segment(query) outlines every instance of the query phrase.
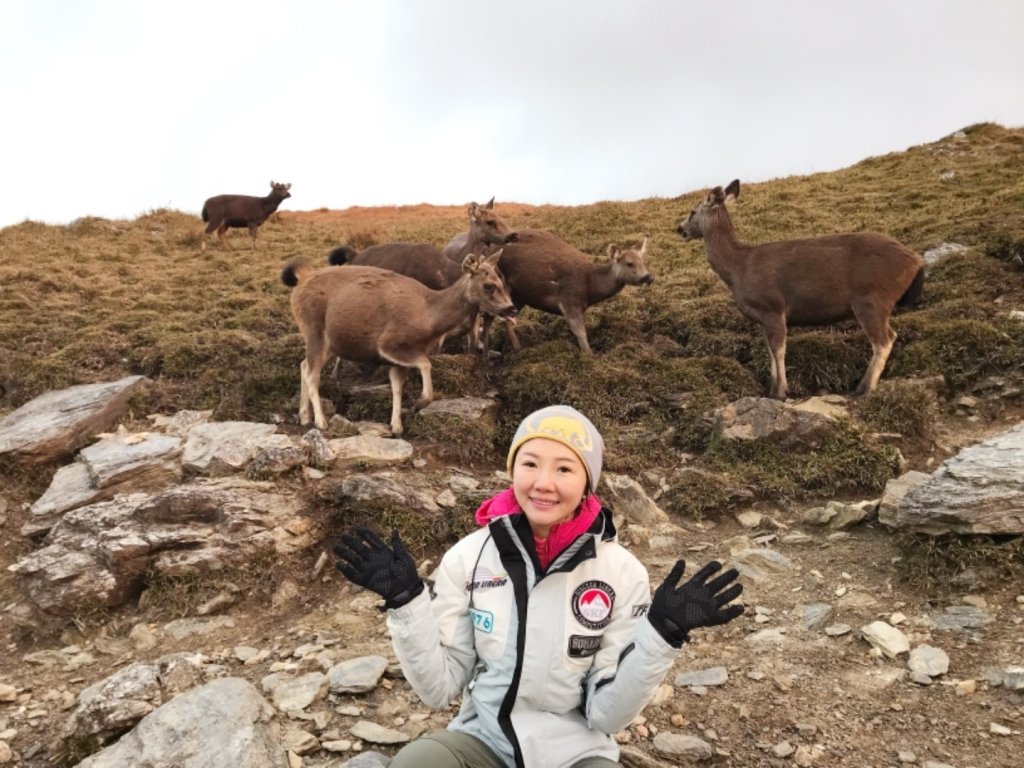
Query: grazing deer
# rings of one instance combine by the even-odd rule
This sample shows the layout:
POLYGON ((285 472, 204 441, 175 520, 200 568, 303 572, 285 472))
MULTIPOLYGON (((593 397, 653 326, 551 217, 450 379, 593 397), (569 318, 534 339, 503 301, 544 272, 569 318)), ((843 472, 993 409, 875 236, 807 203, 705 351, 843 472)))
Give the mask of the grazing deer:
MULTIPOLYGON (((584 312, 588 307, 615 296, 627 285, 646 285, 655 281, 645 265, 647 239, 637 248, 623 249, 614 244, 608 246, 608 261, 595 264, 589 256, 547 231, 529 229, 520 231, 518 241, 504 246, 498 265, 508 286, 510 296, 517 309, 527 306, 552 314, 564 316, 582 351, 592 355, 584 322, 584 312)), ((489 349, 490 326, 494 318, 484 316, 483 349, 489 349)), ((512 325, 507 323, 506 330, 514 349, 519 350, 521 346, 512 325)))
POLYGON ((744 315, 762 326, 770 353, 772 382, 771 396, 784 401, 788 393, 785 362, 787 327, 827 325, 855 317, 871 342, 873 354, 855 394, 866 395, 876 387, 897 335, 888 323, 895 306, 912 306, 922 295, 926 264, 920 255, 891 237, 873 232, 839 234, 750 245, 738 242, 726 204, 739 197, 740 183, 735 179, 724 189, 716 186, 676 229, 682 238, 704 238, 709 265, 730 289, 737 306, 744 315))
POLYGON ((303 259, 295 259, 282 270, 281 281, 295 289, 290 297, 293 316, 305 340, 306 354, 300 366, 300 424, 309 424, 311 404, 316 427, 326 429, 319 393, 320 370, 332 356, 357 362, 390 364, 389 376, 392 392, 391 432, 396 436, 402 434, 401 407, 403 386, 410 368, 419 369, 424 389, 413 409, 420 409, 434 399, 429 355, 435 351, 441 338, 480 310, 512 319, 516 312, 496 265, 498 257, 468 256, 463 262, 461 279, 444 290, 435 291, 408 277, 387 270, 365 266, 328 267, 317 271, 303 259))
POLYGON ((205 251, 207 236, 215 230, 220 244, 231 250, 223 235, 229 227, 235 228, 248 227, 253 251, 255 247, 257 230, 278 207, 283 200, 291 196, 289 191, 291 184, 277 183, 270 181, 271 193, 265 197, 241 195, 217 195, 206 200, 202 209, 202 220, 207 223, 202 239, 201 250, 205 251))

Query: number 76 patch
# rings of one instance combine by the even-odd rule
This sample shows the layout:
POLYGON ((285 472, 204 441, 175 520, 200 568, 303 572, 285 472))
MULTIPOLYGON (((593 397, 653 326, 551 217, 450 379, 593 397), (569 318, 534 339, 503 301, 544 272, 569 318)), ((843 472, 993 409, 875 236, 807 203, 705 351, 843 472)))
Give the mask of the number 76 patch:
POLYGON ((475 628, 485 633, 492 633, 494 626, 494 616, 492 612, 471 608, 470 612, 475 628))

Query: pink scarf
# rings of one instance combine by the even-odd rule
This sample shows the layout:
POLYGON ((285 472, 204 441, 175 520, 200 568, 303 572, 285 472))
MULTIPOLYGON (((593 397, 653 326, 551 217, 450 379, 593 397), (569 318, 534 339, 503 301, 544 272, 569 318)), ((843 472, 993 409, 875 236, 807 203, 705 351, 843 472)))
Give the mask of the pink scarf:
MULTIPOLYGON (((534 535, 535 548, 542 568, 546 570, 549 564, 579 536, 588 530, 601 511, 602 504, 595 494, 590 494, 584 499, 578 512, 570 519, 553 525, 547 538, 543 540, 534 535)), ((513 488, 510 488, 485 500, 476 511, 475 518, 478 525, 483 526, 504 515, 521 514, 521 510, 515 497, 513 488)))

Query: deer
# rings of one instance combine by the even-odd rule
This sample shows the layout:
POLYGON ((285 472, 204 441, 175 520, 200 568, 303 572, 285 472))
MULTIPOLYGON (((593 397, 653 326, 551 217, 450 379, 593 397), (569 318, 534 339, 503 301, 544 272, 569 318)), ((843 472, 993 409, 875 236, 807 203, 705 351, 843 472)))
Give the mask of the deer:
POLYGON ((202 219, 207 225, 202 236, 201 250, 206 251, 207 236, 216 230, 218 241, 230 251, 230 246, 224 238, 224 234, 229 227, 236 228, 247 227, 250 235, 252 250, 255 251, 257 230, 290 194, 291 183, 277 183, 270 181, 271 193, 264 197, 226 194, 207 198, 202 209, 202 219))
MULTIPOLYGON (((378 267, 394 271, 412 278, 435 290, 443 290, 458 281, 462 274, 462 262, 471 254, 490 255, 506 243, 515 242, 519 235, 493 212, 494 197, 484 206, 473 202, 466 206, 471 228, 455 255, 447 255, 431 244, 398 242, 374 245, 357 252, 350 247, 342 245, 332 250, 328 256, 328 263, 335 266, 343 264, 378 267)), ((468 326, 456 330, 467 333, 467 351, 483 352, 479 340, 479 318, 475 316, 467 320, 468 326)))
MULTIPOLYGON (((650 285, 655 279, 646 267, 647 237, 637 248, 623 248, 613 243, 607 247, 607 260, 596 264, 589 256, 550 232, 533 229, 520 230, 518 240, 503 247, 498 264, 508 286, 509 293, 517 309, 527 306, 565 318, 583 354, 592 355, 584 320, 585 309, 616 295, 627 285, 650 285)), ((515 351, 522 348, 512 324, 506 323, 506 333, 515 351)), ((491 318, 484 316, 482 347, 489 349, 491 318)))
POLYGON ((495 200, 493 196, 483 207, 474 202, 467 207, 470 225, 469 230, 456 234, 442 250, 443 254, 458 263, 470 253, 481 253, 488 246, 501 246, 518 240, 518 233, 506 224, 493 210, 495 200))
POLYGON ((392 397, 391 434, 398 437, 403 432, 401 404, 404 384, 410 370, 416 367, 422 379, 422 394, 412 407, 415 412, 434 400, 430 357, 442 337, 481 310, 513 320, 517 313, 496 265, 499 256, 484 257, 469 255, 462 263, 462 278, 442 291, 433 291, 416 280, 394 272, 370 266, 331 266, 317 270, 303 258, 292 259, 282 270, 281 281, 293 289, 290 299, 292 314, 305 341, 306 353, 300 365, 300 395, 299 420, 302 425, 310 424, 310 408, 317 429, 327 429, 319 393, 320 372, 326 362, 333 357, 361 363, 388 363, 392 397))
POLYGON ((726 205, 739 198, 740 180, 734 180, 724 188, 715 186, 676 229, 683 239, 703 238, 709 265, 729 288, 739 311, 762 327, 770 355, 771 397, 784 401, 788 393, 785 363, 787 327, 831 325, 851 318, 856 320, 871 342, 872 356, 854 394, 861 397, 875 390, 897 337, 889 322, 896 306, 914 306, 922 295, 925 276, 925 260, 909 247, 885 234, 867 231, 779 241, 753 245, 739 242, 726 205))

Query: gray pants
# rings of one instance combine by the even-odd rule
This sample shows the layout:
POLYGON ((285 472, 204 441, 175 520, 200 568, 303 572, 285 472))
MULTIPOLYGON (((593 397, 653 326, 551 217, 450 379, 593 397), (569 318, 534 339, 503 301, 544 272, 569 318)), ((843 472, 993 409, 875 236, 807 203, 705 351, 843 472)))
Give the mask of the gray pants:
MULTIPOLYGON (((407 745, 395 755, 388 764, 389 768, 475 768, 508 768, 489 747, 478 739, 465 733, 444 730, 429 733, 407 745)), ((621 764, 605 758, 597 757, 583 758, 574 764, 573 768, 621 768, 621 764)))

